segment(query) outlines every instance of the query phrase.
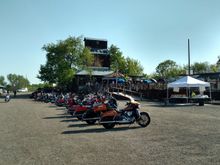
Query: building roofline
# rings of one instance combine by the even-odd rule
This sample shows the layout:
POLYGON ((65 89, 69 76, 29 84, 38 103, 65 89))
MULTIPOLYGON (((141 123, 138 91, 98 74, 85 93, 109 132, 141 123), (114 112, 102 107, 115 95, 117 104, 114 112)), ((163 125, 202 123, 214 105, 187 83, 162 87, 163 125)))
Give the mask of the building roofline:
POLYGON ((107 41, 107 39, 95 38, 88 37, 84 37, 84 41, 87 40, 102 41, 107 41))
POLYGON ((196 73, 192 75, 211 75, 220 74, 220 72, 207 72, 205 73, 196 73))

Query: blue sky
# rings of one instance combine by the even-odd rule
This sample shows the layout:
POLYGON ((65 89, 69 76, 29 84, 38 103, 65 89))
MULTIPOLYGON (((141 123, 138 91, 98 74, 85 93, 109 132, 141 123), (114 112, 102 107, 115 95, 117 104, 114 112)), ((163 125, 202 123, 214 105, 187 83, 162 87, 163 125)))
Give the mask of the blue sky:
POLYGON ((174 60, 179 65, 187 64, 187 39, 190 38, 191 46, 191 62, 208 62, 212 64, 216 63, 220 52, 220 0, 0 0, 0 75, 6 76, 10 73, 20 74, 28 78, 32 84, 41 82, 36 78, 41 64, 46 64, 45 52, 40 48, 45 44, 65 39, 69 36, 79 36, 108 39, 109 45, 114 44, 120 48, 124 55, 139 60, 144 68, 144 72, 148 74, 153 73, 158 64, 168 59, 174 60))

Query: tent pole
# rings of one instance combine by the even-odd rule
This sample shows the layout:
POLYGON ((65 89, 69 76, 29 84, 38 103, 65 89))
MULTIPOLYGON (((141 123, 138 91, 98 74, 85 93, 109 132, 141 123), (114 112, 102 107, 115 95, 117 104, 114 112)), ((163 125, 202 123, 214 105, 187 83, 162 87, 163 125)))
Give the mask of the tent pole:
POLYGON ((187 103, 189 103, 189 87, 186 88, 187 96, 187 103))
MULTIPOLYGON (((192 97, 191 96, 190 94, 191 90, 190 92, 190 86, 189 89, 189 93, 188 98, 192 97)), ((189 98, 188 101, 189 103, 189 98)))

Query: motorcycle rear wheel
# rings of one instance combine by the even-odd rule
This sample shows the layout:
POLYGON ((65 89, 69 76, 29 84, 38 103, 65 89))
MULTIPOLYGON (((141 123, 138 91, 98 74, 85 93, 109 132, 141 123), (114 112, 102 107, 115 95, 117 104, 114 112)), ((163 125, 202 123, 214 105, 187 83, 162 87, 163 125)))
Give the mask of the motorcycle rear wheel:
POLYGON ((82 117, 80 116, 75 117, 79 120, 82 120, 82 117))
POLYGON ((86 123, 90 125, 91 125, 95 124, 96 120, 86 120, 86 123))
POLYGON ((110 129, 114 128, 115 124, 116 123, 104 123, 102 124, 104 128, 109 129, 110 129))
POLYGON ((141 112, 140 115, 140 117, 137 122, 141 127, 145 127, 149 125, 151 120, 149 114, 145 112, 141 112))

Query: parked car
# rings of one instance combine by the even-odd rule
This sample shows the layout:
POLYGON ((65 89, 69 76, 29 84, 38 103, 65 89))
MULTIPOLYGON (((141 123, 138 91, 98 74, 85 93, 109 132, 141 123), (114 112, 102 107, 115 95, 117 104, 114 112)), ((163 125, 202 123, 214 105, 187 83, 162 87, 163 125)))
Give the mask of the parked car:
POLYGON ((22 88, 20 89, 16 90, 19 92, 28 92, 28 88, 22 88))

